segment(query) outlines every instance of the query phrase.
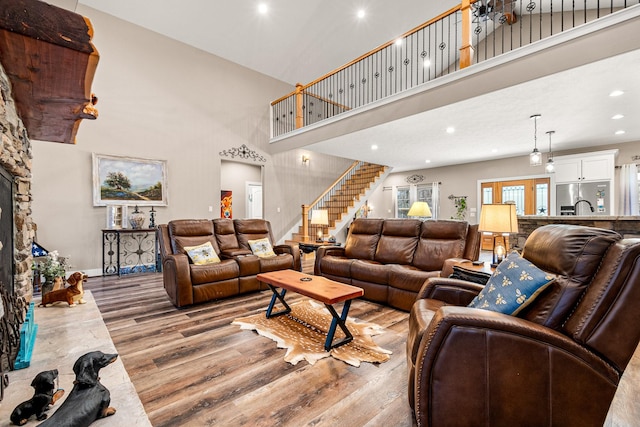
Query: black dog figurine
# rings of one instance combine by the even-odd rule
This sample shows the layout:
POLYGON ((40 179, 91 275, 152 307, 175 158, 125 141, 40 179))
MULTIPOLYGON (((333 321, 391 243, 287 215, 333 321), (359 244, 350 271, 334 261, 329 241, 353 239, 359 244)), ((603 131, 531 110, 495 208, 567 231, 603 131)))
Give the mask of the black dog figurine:
POLYGON ((98 419, 113 415, 117 410, 109 406, 110 396, 109 390, 100 383, 98 374, 101 369, 117 360, 118 354, 106 354, 100 351, 94 351, 81 356, 75 363, 73 369, 76 376, 73 388, 67 398, 53 415, 38 426, 47 427, 86 427, 98 419))
POLYGON ((9 419, 13 424, 21 426, 27 423, 31 416, 35 415, 37 420, 41 421, 47 418, 46 411, 64 394, 64 390, 57 390, 54 394, 55 381, 58 376, 58 370, 43 371, 36 375, 31 384, 35 390, 32 398, 18 405, 13 411, 9 419))

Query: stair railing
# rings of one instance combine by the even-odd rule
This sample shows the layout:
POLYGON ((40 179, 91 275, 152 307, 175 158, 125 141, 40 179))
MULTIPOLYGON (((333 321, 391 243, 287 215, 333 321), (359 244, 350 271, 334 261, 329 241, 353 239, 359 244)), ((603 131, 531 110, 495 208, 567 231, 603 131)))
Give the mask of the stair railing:
MULTIPOLYGON (((315 209, 323 209, 327 207, 330 200, 341 191, 347 181, 352 178, 354 174, 364 166, 365 162, 360 161, 356 161, 317 198, 310 205, 302 205, 302 233, 304 242, 309 240, 310 212, 315 209)), ((331 219, 335 220, 329 211, 329 221, 331 226, 331 219)), ((323 229, 323 235, 325 232, 324 227, 323 229)))

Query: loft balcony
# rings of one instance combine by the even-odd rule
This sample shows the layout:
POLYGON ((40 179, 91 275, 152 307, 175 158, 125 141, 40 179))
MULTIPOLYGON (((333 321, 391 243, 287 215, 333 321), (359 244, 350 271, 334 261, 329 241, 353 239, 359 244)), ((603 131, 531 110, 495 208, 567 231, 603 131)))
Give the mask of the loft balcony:
MULTIPOLYGON (((495 2, 480 0, 463 3, 424 24, 306 85, 297 85, 296 90, 271 103, 272 147, 276 152, 305 146, 323 152, 323 141, 431 110, 600 60, 640 49, 640 42, 635 34, 640 21, 640 1, 576 1, 543 0, 535 2, 511 1, 495 2)), ((340 152, 345 157, 365 159, 356 155, 349 156, 349 147, 340 152)), ((528 117, 530 111, 521 113, 528 117)))

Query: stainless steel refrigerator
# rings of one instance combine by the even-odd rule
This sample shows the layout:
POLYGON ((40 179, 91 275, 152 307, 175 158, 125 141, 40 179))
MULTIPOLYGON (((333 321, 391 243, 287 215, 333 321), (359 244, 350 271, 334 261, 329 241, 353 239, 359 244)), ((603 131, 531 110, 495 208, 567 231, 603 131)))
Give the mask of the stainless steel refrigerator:
POLYGON ((559 184, 556 187, 556 200, 557 198, 556 211, 556 215, 581 215, 585 216, 596 215, 611 215, 610 209, 611 186, 609 181, 603 181, 599 182, 559 184))

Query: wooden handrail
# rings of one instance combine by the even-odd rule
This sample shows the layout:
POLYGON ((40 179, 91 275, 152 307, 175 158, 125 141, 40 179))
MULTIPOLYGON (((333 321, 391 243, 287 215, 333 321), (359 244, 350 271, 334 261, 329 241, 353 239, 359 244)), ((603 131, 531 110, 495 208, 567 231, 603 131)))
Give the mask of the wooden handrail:
POLYGON ((354 163, 338 178, 317 198, 309 205, 302 205, 302 229, 303 241, 309 239, 308 231, 309 231, 308 223, 309 213, 312 207, 319 203, 328 193, 352 171, 357 167, 360 162, 355 160, 354 163))
POLYGON ((354 163, 338 178, 316 199, 308 206, 313 206, 317 204, 323 197, 329 193, 329 191, 337 185, 345 177, 354 169, 355 169, 360 162, 358 161, 354 161, 354 163))
MULTIPOLYGON (((462 3, 448 10, 407 32, 395 39, 387 42, 380 46, 368 52, 340 67, 305 85, 296 84, 296 90, 271 102, 271 106, 275 105, 291 96, 296 95, 298 90, 298 86, 302 87, 302 90, 306 90, 309 87, 347 68, 360 61, 381 51, 394 43, 399 38, 405 38, 418 31, 440 20, 461 10, 462 8, 462 3)), ((472 4, 479 0, 469 0, 469 4, 472 4)))

